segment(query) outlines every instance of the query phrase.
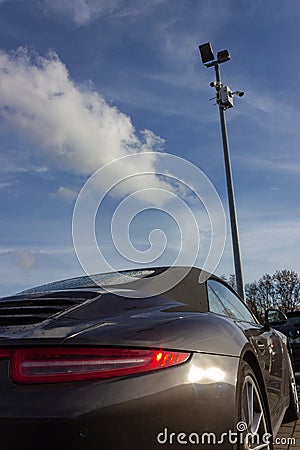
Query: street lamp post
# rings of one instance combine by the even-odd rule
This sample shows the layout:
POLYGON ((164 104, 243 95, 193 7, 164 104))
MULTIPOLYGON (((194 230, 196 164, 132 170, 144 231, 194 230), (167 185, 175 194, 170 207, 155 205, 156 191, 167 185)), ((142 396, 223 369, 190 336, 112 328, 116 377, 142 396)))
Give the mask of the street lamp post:
POLYGON ((225 116, 225 110, 234 106, 233 101, 234 94, 240 97, 244 95, 244 93, 240 91, 233 92, 228 86, 225 86, 221 83, 220 70, 219 64, 230 60, 230 55, 228 51, 224 50, 217 53, 217 58, 215 59, 210 43, 209 42, 199 46, 199 48, 203 64, 207 67, 214 67, 215 69, 216 81, 211 82, 210 86, 216 88, 216 100, 219 106, 220 120, 223 148, 225 169, 227 189, 229 210, 230 218, 232 242, 234 261, 237 289, 238 294, 245 300, 243 276, 240 249, 238 227, 237 219, 231 166, 229 149, 225 116))

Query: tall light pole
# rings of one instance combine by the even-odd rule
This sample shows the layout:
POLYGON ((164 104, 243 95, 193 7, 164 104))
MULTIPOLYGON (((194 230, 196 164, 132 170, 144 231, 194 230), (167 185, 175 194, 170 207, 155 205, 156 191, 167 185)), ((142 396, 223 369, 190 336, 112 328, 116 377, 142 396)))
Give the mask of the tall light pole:
POLYGON ((238 294, 245 300, 244 284, 240 250, 238 227, 237 219, 231 166, 229 149, 225 116, 225 110, 234 106, 233 100, 234 94, 240 97, 244 95, 244 93, 240 91, 233 92, 228 86, 224 86, 221 82, 220 71, 220 64, 230 60, 230 55, 227 49, 217 53, 217 58, 214 56, 210 42, 208 42, 199 46, 199 48, 203 64, 208 68, 213 66, 215 69, 216 81, 211 82, 210 86, 216 88, 216 100, 219 106, 220 120, 224 157, 229 210, 231 227, 231 233, 237 289, 238 294))

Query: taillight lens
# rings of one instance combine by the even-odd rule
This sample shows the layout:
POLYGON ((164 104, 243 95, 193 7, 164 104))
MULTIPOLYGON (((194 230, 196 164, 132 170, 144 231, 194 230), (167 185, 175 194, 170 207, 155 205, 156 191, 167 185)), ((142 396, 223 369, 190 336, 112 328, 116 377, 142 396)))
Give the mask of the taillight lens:
POLYGON ((108 378, 129 375, 151 371, 171 367, 183 363, 189 358, 190 354, 186 353, 158 350, 150 350, 95 348, 66 348, 62 349, 56 348, 28 348, 26 349, 17 349, 12 351, 10 371, 12 380, 17 383, 23 383, 27 384, 38 383, 61 382, 79 381, 108 378))
POLYGON ((0 359, 9 359, 11 355, 11 350, 9 349, 0 349, 0 359))

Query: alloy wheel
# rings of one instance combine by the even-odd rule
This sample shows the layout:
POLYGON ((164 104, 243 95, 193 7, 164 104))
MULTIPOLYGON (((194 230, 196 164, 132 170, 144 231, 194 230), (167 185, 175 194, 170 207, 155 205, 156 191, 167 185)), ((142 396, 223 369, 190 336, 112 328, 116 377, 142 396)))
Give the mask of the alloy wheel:
POLYGON ((237 426, 243 437, 242 441, 244 450, 258 450, 262 449, 267 450, 271 450, 272 446, 271 441, 272 438, 268 431, 268 426, 263 401, 255 380, 251 375, 246 375, 242 386, 241 405, 241 421, 237 426))

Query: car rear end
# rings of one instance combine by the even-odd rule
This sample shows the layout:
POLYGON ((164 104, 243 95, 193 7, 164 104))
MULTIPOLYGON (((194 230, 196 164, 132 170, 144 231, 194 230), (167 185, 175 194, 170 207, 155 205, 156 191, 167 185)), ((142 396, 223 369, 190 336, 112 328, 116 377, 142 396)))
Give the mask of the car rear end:
MULTIPOLYGON (((75 290, 24 295, 0 300, 0 426, 3 448, 11 450, 74 449, 92 450, 97 448, 124 449, 140 448, 152 450, 163 445, 172 448, 180 448, 187 443, 194 446, 204 433, 215 432, 216 438, 234 427, 235 399, 235 384, 239 358, 196 352, 191 343, 196 341, 192 330, 198 330, 199 324, 190 313, 177 313, 179 303, 165 298, 124 299, 111 293, 105 294, 91 290, 75 290)), ((215 438, 207 436, 210 448, 221 447, 212 445, 215 438)), ((226 441, 221 448, 227 448, 226 441)))

